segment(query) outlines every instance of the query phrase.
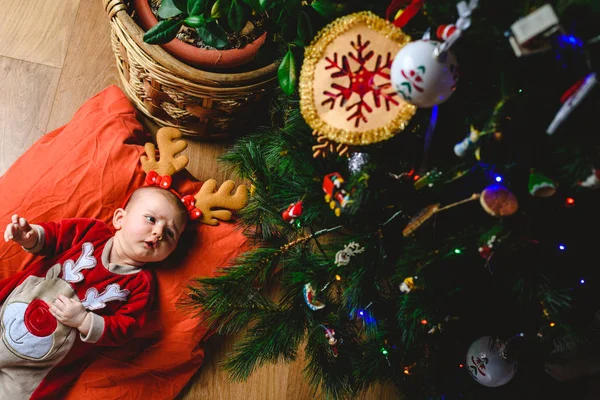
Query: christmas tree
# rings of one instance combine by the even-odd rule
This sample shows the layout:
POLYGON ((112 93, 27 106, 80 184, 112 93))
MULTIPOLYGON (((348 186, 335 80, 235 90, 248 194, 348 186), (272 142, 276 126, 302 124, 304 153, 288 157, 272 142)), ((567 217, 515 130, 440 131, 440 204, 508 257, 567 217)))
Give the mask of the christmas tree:
POLYGON ((255 246, 214 278, 198 279, 190 289, 189 304, 201 313, 207 326, 223 335, 246 332, 224 364, 234 379, 244 379, 263 363, 294 359, 302 346, 306 352, 306 378, 330 398, 348 398, 379 382, 392 382, 410 399, 457 399, 553 398, 560 386, 555 378, 563 352, 594 341, 596 300, 594 234, 598 221, 600 136, 596 131, 594 106, 599 104, 595 70, 598 66, 599 3, 591 1, 524 2, 500 1, 460 3, 415 0, 363 4, 317 1, 304 4, 322 12, 327 2, 339 15, 323 13, 313 25, 321 28, 307 48, 289 43, 279 79, 284 90, 272 100, 270 124, 237 140, 220 161, 251 184, 251 200, 241 215, 241 224, 255 246))

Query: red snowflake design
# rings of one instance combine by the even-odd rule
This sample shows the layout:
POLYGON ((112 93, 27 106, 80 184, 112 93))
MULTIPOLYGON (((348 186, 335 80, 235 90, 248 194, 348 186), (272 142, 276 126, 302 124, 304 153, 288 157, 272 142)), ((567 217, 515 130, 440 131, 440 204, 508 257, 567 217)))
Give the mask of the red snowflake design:
POLYGON ((337 83, 332 83, 331 87, 336 91, 326 91, 322 93, 328 97, 320 104, 324 105, 329 104, 331 110, 335 107, 338 99, 340 99, 339 106, 344 107, 346 111, 354 113, 347 117, 348 122, 353 119, 356 129, 362 121, 367 124, 367 114, 373 112, 373 107, 366 102, 367 95, 372 93, 375 107, 382 107, 382 98, 388 112, 391 104, 398 106, 397 94, 393 88, 387 92, 383 91, 391 88, 389 71, 393 60, 390 52, 387 53, 385 63, 381 54, 377 56, 374 68, 370 70, 366 65, 375 55, 374 51, 367 49, 371 42, 367 40, 363 45, 360 33, 356 42, 351 41, 351 46, 356 52, 349 52, 341 57, 341 66, 338 62, 338 52, 333 53, 333 59, 326 57, 328 64, 325 69, 336 69, 331 74, 331 78, 340 78, 347 79, 349 86, 343 86, 337 83), (355 92, 361 98, 353 104, 345 106, 355 92), (378 85, 374 82, 377 76, 384 78, 385 83, 378 85), (356 67, 352 70, 350 59, 356 67))

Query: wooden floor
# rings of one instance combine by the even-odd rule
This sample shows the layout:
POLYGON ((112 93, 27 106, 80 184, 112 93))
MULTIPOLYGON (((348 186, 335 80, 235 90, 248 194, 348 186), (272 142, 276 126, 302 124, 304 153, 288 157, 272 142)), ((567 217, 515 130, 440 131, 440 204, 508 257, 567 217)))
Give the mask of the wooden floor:
MULTIPOLYGON (((0 94, 0 176, 32 144, 44 134, 67 123, 76 111, 87 99, 112 84, 120 85, 114 57, 110 44, 110 27, 100 0, 0 0, 1 12, 0 17, 0 80, 2 87, 0 94)), ((233 339, 215 338, 208 344, 206 362, 177 399, 259 399, 296 400, 317 398, 302 376, 303 360, 291 364, 270 365, 259 370, 245 383, 230 383, 218 364, 232 345, 233 339)), ((188 170, 201 181, 214 176, 220 182, 228 177, 219 169, 215 160, 231 143, 192 143, 186 151, 191 160, 188 170)), ((377 387, 365 395, 365 399, 387 399, 397 397, 393 388, 377 387)), ((149 130, 157 129, 147 124, 149 130)))

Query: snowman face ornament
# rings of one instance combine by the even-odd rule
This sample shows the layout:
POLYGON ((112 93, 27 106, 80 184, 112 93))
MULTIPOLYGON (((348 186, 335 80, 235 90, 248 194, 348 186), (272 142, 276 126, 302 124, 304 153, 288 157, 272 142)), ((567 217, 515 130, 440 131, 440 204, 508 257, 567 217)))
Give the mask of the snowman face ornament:
POLYGON ((446 101, 455 90, 458 79, 458 66, 455 56, 449 51, 437 57, 435 51, 440 42, 427 40, 417 40, 406 45, 397 53, 391 67, 391 81, 398 94, 407 102, 421 108, 428 108, 446 101))

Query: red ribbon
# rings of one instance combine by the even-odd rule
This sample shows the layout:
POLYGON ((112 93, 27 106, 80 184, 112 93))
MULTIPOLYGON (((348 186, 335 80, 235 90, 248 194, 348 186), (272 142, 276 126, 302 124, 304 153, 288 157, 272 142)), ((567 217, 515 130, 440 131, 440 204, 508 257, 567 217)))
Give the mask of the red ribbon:
MULTIPOLYGON (((409 5, 405 7, 401 15, 396 19, 393 22, 394 25, 400 28, 404 27, 421 9, 424 3, 424 0, 412 0, 409 5)), ((402 6, 406 4, 410 0, 393 0, 388 7, 386 11, 386 19, 389 20, 402 6)))
POLYGON ((564 92, 560 99, 561 103, 565 103, 568 99, 570 97, 582 86, 586 78, 582 78, 575 83, 564 92))
POLYGON ((191 220, 195 220, 199 218, 202 214, 202 213, 199 209, 195 207, 195 199, 193 195, 187 195, 182 197, 182 201, 186 208, 188 212, 188 214, 191 220))
POLYGON ((158 186, 162 188, 167 189, 171 187, 172 181, 172 177, 168 175, 164 176, 159 175, 156 171, 151 171, 146 175, 145 182, 149 185, 154 186, 158 186))

